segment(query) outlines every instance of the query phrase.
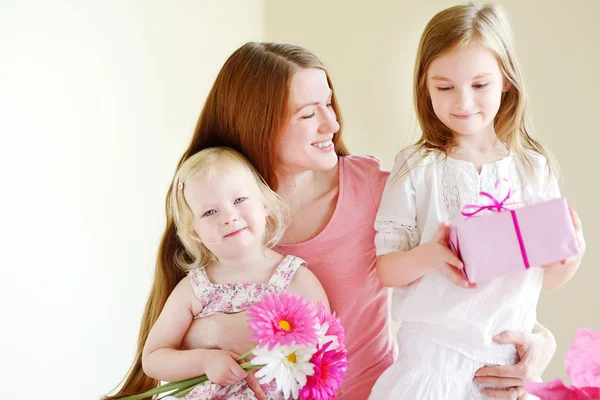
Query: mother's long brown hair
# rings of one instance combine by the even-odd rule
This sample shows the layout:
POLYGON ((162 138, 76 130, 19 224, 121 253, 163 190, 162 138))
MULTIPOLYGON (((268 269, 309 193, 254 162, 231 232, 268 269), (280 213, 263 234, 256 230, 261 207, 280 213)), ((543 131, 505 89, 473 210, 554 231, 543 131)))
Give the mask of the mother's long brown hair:
MULTIPOLYGON (((306 49, 294 45, 279 43, 261 43, 249 42, 238 49, 230 56, 221 69, 203 107, 190 144, 180 160, 179 165, 190 156, 207 147, 222 146, 230 147, 244 154, 273 190, 277 189, 278 184, 275 172, 277 166, 276 151, 281 136, 290 118, 289 105, 289 95, 292 77, 299 68, 318 68, 324 70, 330 87, 333 92, 333 86, 328 73, 319 59, 306 49)), ((159 315, 168 297, 185 273, 175 265, 174 255, 182 250, 182 245, 178 239, 170 207, 170 189, 166 201, 166 228, 159 248, 152 289, 146 306, 139 333, 137 351, 133 365, 124 380, 123 386, 116 394, 104 398, 114 399, 144 392, 157 386, 160 382, 145 375, 142 368, 142 351, 149 332, 159 315)), ((334 92, 332 98, 332 105, 341 128, 334 136, 333 140, 338 156, 348 154, 341 137, 342 116, 334 92)))

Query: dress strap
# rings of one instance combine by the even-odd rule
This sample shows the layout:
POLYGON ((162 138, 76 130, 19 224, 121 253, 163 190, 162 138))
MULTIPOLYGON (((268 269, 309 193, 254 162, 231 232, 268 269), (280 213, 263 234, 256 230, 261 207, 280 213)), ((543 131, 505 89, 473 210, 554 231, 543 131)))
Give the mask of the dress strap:
POLYGON ((282 290, 287 288, 291 280, 300 266, 306 266, 306 262, 302 259, 298 257, 291 255, 287 255, 282 261, 277 268, 270 280, 268 284, 276 287, 278 292, 282 290))
POLYGON ((214 288, 207 275, 204 267, 200 267, 189 271, 187 275, 193 290, 197 298, 199 299, 203 306, 205 306, 209 303, 211 298, 215 291, 214 288))

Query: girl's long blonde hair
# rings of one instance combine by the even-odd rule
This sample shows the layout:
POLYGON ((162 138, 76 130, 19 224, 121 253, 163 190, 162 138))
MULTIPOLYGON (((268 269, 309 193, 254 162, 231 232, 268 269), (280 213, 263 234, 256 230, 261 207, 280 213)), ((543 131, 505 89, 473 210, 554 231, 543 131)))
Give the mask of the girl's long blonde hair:
MULTIPOLYGON (((276 173, 277 165, 276 150, 290 117, 289 103, 291 82, 297 70, 304 68, 317 68, 325 71, 328 83, 333 92, 331 103, 341 129, 333 137, 337 156, 349 155, 342 139, 342 116, 332 82, 326 69, 318 57, 306 49, 292 44, 264 42, 248 42, 236 50, 226 61, 218 74, 201 112, 191 141, 180 160, 179 165, 196 153, 209 147, 224 146, 235 149, 245 156, 272 189, 277 190, 278 183, 276 173)), ((173 217, 169 211, 173 188, 169 188, 166 201, 166 225, 158 252, 153 283, 141 322, 135 359, 120 389, 113 395, 104 398, 108 400, 145 392, 157 386, 160 382, 145 375, 142 368, 141 359, 143 348, 151 328, 159 316, 168 297, 180 280, 185 277, 185 273, 175 262, 176 254, 182 254, 184 247, 178 236, 173 217)))
POLYGON ((207 266, 213 262, 217 261, 216 257, 198 238, 193 229, 194 214, 184 198, 185 182, 200 173, 204 173, 209 180, 217 168, 221 168, 243 173, 255 182, 261 194, 261 199, 268 212, 263 242, 264 248, 273 248, 281 239, 288 221, 287 207, 281 198, 271 190, 263 179, 245 157, 236 151, 225 147, 215 147, 202 150, 189 158, 180 166, 175 175, 171 187, 170 206, 171 216, 175 224, 178 237, 183 246, 175 255, 175 261, 177 266, 185 270, 207 266))
MULTIPOLYGON (((417 117, 423 134, 417 142, 417 150, 424 149, 426 154, 436 150, 447 156, 451 148, 456 145, 456 138, 453 132, 438 119, 433 108, 426 84, 427 71, 430 64, 435 58, 452 49, 466 45, 473 41, 478 42, 492 51, 495 55, 504 78, 511 86, 503 94, 498 112, 494 120, 494 126, 498 139, 505 144, 533 172, 533 165, 526 153, 528 149, 546 157, 551 172, 557 173, 553 157, 547 148, 530 134, 528 102, 521 70, 516 58, 512 33, 507 14, 501 6, 493 3, 481 5, 472 3, 448 8, 435 15, 426 26, 419 43, 414 72, 414 83, 413 98, 417 117)), ((403 176, 409 169, 404 169, 403 176)))

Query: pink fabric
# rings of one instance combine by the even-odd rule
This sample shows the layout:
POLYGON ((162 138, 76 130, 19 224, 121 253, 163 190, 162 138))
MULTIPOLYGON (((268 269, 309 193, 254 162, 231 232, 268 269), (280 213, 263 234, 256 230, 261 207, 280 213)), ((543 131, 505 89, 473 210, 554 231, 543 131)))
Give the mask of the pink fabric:
POLYGON ((451 226, 450 239, 452 247, 464 263, 466 274, 470 282, 484 282, 500 276, 524 270, 530 266, 547 265, 578 254, 578 245, 566 201, 559 198, 515 209, 516 223, 510 210, 467 219, 457 226, 451 226))
POLYGON ((567 353, 565 360, 566 369, 573 386, 566 386, 561 380, 557 380, 545 383, 530 382, 526 382, 525 386, 529 393, 533 394, 544 400, 585 400, 600 399, 600 333, 589 329, 579 329, 576 336, 567 353))
POLYGON ((307 262, 307 267, 318 277, 328 296, 332 310, 337 313, 345 330, 349 365, 346 378, 337 398, 343 400, 366 400, 376 380, 393 361, 394 347, 389 330, 387 303, 387 291, 378 280, 375 268, 374 221, 388 173, 382 170, 377 159, 365 156, 346 156, 339 159, 339 176, 340 182, 337 206, 331 219, 323 231, 309 241, 300 244, 279 246, 278 251, 285 254, 292 254, 302 258, 307 262))

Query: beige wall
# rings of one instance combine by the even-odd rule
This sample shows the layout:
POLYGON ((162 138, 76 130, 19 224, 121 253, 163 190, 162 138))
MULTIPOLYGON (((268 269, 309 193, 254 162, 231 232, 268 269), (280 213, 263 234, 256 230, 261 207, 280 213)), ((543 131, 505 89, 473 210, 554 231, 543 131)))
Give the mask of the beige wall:
POLYGON ((158 241, 163 229, 165 194, 176 163, 189 142, 198 114, 216 75, 226 58, 245 41, 263 39, 263 4, 261 0, 195 1, 52 1, 0 1, 0 215, 0 313, 2 324, 0 331, 0 373, 3 398, 33 398, 31 391, 41 390, 45 399, 81 400, 98 398, 117 384, 131 363, 143 308, 150 286, 158 241))
MULTIPOLYGON (((543 293, 539 307, 539 320, 553 331, 558 343, 557 353, 544 378, 565 378, 564 355, 579 326, 600 330, 600 292, 597 287, 600 280, 600 252, 597 245, 600 240, 600 214, 595 197, 600 192, 596 187, 600 182, 596 176, 600 131, 596 122, 600 105, 600 58, 599 54, 600 24, 596 21, 600 11, 599 0, 548 1, 532 0, 503 0, 503 4, 511 14, 520 62, 523 68, 533 107, 536 130, 554 152, 562 168, 563 177, 562 192, 579 213, 583 221, 589 249, 580 271, 567 286, 557 291, 543 293)), ((428 20, 437 12, 460 2, 435 0, 324 1, 308 0, 293 8, 286 2, 266 1, 266 40, 285 41, 305 46, 320 56, 330 70, 344 115, 346 140, 352 152, 371 154, 381 157, 386 167, 391 168, 395 155, 401 147, 414 141, 417 130, 412 108, 411 87, 414 58, 419 37, 428 20)))
MULTIPOLYGON (((149 290, 157 246, 162 229, 164 195, 175 164, 187 144, 204 99, 222 63, 233 50, 246 41, 263 39, 287 41, 311 48, 329 65, 345 113, 347 141, 354 152, 379 155, 390 168, 395 154, 416 133, 410 90, 412 65, 419 33, 433 13, 451 3, 439 1, 415 1, 363 2, 307 0, 301 4, 269 0, 185 1, 68 1, 0 1, 0 213, 0 313, 3 323, 0 333, 1 373, 4 397, 22 395, 24 388, 44 389, 46 398, 76 399, 95 398, 115 385, 130 364, 144 302, 149 290)), ((567 6, 546 1, 544 10, 536 9, 537 0, 505 2, 513 16, 521 56, 532 97, 538 130, 559 157, 565 177, 564 192, 582 215, 590 248, 581 272, 565 289, 543 296, 539 319, 555 332, 560 348, 546 378, 563 377, 562 356, 577 327, 600 328, 597 262, 600 218, 594 205, 595 177, 586 167, 594 164, 598 130, 592 120, 600 91, 598 50, 599 26, 594 19, 600 12, 598 0, 573 0, 567 6)))

